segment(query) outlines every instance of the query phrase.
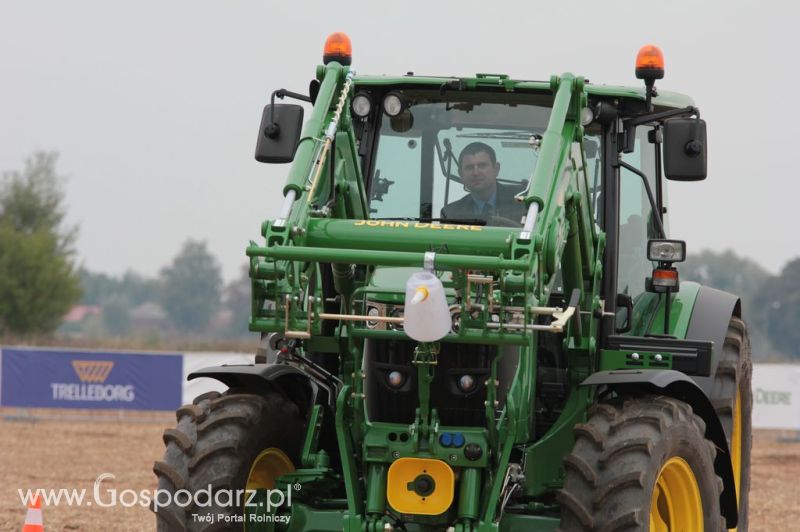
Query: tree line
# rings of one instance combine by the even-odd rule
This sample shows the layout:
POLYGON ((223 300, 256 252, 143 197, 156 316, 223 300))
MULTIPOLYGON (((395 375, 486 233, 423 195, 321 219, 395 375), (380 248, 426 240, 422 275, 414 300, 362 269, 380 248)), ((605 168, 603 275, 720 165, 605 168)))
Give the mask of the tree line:
MULTIPOLYGON (((250 284, 245 267, 239 278, 227 285, 223 283, 219 263, 203 242, 188 240, 157 276, 149 278, 130 272, 116 277, 79 268, 75 244, 78 229, 65 223, 64 178, 56 171, 57 153, 39 151, 26 160, 22 169, 3 173, 0 183, 0 335, 18 337, 52 334, 56 330, 70 332, 62 323, 66 314, 78 304, 96 311, 96 316, 80 326, 93 328, 93 334, 119 337, 136 333, 142 326, 157 329, 161 334, 228 338, 247 336, 247 324, 250 311, 250 284)), ((679 268, 682 280, 692 280, 740 295, 742 299, 744 316, 749 325, 754 357, 800 358, 800 257, 788 262, 779 274, 773 276, 756 262, 729 251, 719 252, 703 251, 689 257, 679 268)))
POLYGON ((182 336, 232 338, 248 336, 248 323, 250 312, 250 281, 245 267, 239 278, 225 285, 222 279, 219 263, 202 241, 187 240, 172 261, 154 277, 145 277, 130 271, 118 277, 83 269, 79 272, 83 294, 79 304, 102 309, 99 318, 88 324, 90 334, 96 336, 108 335, 118 337, 156 331, 163 336, 182 336))
POLYGON ((247 335, 250 286, 246 271, 234 282, 224 286, 219 263, 203 242, 187 240, 171 262, 152 279, 130 272, 117 277, 80 268, 75 246, 77 227, 66 224, 65 178, 57 172, 58 155, 54 152, 37 152, 26 160, 22 169, 4 172, 0 181, 0 335, 7 338, 32 338, 59 332, 84 333, 87 326, 94 336, 124 336, 135 332, 138 311, 139 323, 168 335, 188 335, 233 337, 247 335), (89 310, 87 319, 63 326, 64 319, 77 305, 89 310))

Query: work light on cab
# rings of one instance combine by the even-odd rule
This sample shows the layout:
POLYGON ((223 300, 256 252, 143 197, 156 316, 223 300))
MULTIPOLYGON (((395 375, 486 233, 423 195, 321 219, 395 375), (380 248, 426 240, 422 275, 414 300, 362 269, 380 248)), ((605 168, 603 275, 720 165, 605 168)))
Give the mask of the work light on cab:
POLYGON ((350 39, 344 32, 336 32, 329 35, 326 40, 324 48, 323 63, 327 64, 332 61, 336 61, 345 66, 350 65, 352 60, 352 47, 350 39))
POLYGON ((364 92, 362 92, 355 95, 351 104, 351 108, 354 115, 360 118, 364 118, 368 116, 372 108, 372 100, 368 94, 364 92))
POLYGON ((405 106, 404 102, 401 96, 398 92, 391 92, 383 98, 383 109, 386 114, 391 117, 397 116, 404 110, 405 106))

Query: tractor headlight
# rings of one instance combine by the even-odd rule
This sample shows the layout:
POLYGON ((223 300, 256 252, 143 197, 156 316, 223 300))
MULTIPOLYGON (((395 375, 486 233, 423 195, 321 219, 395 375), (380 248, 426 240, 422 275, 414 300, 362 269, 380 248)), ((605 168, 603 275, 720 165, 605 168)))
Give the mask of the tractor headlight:
MULTIPOLYGON (((403 317, 403 307, 394 307, 389 313, 390 317, 399 318, 403 317)), ((390 323, 387 327, 391 330, 395 330, 402 331, 404 326, 400 323, 390 323)))
MULTIPOLYGON (((380 310, 374 306, 369 306, 367 312, 367 316, 372 317, 379 317, 381 314, 380 310)), ((371 329, 377 328, 378 321, 370 321, 366 321, 366 326, 371 329)))
POLYGON ((647 254, 648 260, 668 263, 681 262, 685 260, 686 250, 686 245, 684 241, 674 240, 648 240, 648 250, 647 254))
POLYGON ((452 324, 451 329, 453 333, 458 334, 460 330, 461 318, 461 314, 457 307, 455 310, 451 308, 451 318, 452 324))
POLYGON ((402 388, 405 383, 405 374, 397 370, 393 370, 386 375, 387 382, 391 388, 398 389, 402 388))
POLYGON ((458 387, 462 392, 467 393, 471 392, 475 389, 477 382, 476 378, 472 375, 466 374, 460 377, 458 381, 458 387))

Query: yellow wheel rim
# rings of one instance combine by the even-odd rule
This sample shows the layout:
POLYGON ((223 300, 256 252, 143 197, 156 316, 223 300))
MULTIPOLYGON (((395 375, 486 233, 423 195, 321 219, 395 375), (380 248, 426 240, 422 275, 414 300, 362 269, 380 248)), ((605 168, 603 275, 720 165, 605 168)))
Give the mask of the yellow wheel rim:
POLYGON ((649 526, 650 532, 702 532, 704 527, 702 500, 697 482, 690 466, 682 457, 672 457, 664 464, 659 473, 656 481, 651 499, 649 526))
MULTIPOLYGON (((730 446, 731 460, 734 478, 737 503, 737 507, 739 502, 741 471, 741 441, 742 429, 740 391, 737 389, 733 411, 733 425, 730 446)), ((728 529, 732 531, 737 529, 728 529)))
POLYGON ((730 448, 732 465, 736 490, 737 500, 739 499, 741 470, 741 443, 742 431, 741 408, 740 393, 737 389, 733 412, 733 427, 730 448))
POLYGON ((263 489, 273 489, 275 486, 275 480, 281 476, 296 470, 290 458, 282 451, 276 448, 267 448, 259 454, 253 462, 248 477, 246 487, 247 490, 263 489))

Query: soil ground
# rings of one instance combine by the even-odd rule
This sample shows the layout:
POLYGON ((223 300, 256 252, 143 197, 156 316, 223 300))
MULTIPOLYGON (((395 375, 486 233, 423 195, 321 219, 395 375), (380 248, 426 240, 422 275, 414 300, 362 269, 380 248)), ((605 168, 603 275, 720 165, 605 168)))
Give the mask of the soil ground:
MULTIPOLYGON (((86 502, 81 506, 62 504, 43 508, 46 531, 147 531, 155 528, 153 515, 148 508, 137 505, 131 506, 100 507, 110 503, 114 492, 122 503, 136 503, 131 492, 153 491, 156 486, 151 464, 163 454, 162 431, 175 423, 172 415, 116 413, 46 411, 26 412, 5 409, 0 411, 0 478, 0 530, 21 530, 26 514, 17 490, 32 488, 73 488, 86 490, 86 502), (95 480, 105 472, 115 476, 103 480, 99 487, 99 499, 91 504, 95 480)), ((758 431, 754 438, 751 498, 751 531, 795 530, 800 518, 800 440, 786 441, 792 434, 773 431, 758 431)))

